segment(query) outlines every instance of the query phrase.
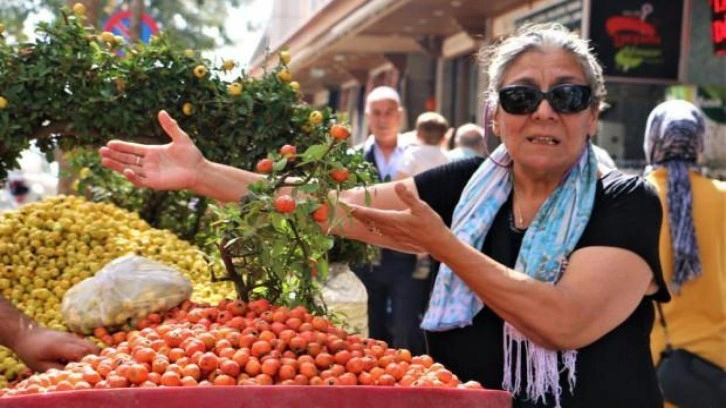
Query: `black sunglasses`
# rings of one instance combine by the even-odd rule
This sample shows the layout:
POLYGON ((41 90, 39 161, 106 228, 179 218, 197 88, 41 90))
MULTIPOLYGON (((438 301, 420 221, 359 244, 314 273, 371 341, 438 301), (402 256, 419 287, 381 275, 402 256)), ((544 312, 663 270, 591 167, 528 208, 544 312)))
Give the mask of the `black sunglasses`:
POLYGON ((580 112, 588 108, 592 102, 591 98, 592 92, 591 87, 586 85, 570 84, 562 84, 550 88, 547 92, 543 92, 535 87, 523 85, 513 85, 502 88, 499 92, 499 102, 504 111, 511 114, 519 115, 530 114, 536 111, 542 100, 546 99, 552 108, 559 113, 575 113, 580 112))

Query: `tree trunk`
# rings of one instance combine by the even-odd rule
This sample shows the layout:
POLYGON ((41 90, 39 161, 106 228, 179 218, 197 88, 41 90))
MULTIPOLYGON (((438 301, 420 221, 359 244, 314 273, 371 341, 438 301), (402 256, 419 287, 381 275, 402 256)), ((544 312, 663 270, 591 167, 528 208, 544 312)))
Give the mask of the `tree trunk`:
POLYGON ((131 4, 130 9, 132 14, 130 24, 129 31, 130 35, 129 42, 134 43, 139 42, 141 33, 142 20, 142 16, 145 10, 145 5, 144 0, 131 0, 131 4))

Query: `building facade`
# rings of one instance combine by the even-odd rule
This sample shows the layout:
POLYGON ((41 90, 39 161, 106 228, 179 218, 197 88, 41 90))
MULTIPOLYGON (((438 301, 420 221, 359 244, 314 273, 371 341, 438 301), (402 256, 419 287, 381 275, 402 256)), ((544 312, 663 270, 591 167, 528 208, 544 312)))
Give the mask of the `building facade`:
MULTIPOLYGON (((620 165, 635 168, 643 165, 642 138, 648 114, 653 107, 669 96, 687 97, 698 103, 706 101, 719 118, 720 112, 726 112, 726 57, 713 53, 710 1, 706 0, 620 0, 590 4, 590 0, 349 0, 308 1, 276 0, 265 46, 261 47, 252 63, 252 74, 277 61, 264 58, 264 49, 268 47, 272 54, 286 46, 294 57, 289 65, 295 79, 300 83, 308 101, 317 105, 326 105, 346 114, 354 130, 354 137, 359 141, 368 135, 363 103, 367 92, 377 85, 391 85, 401 93, 405 110, 404 130, 411 129, 417 115, 430 109, 443 114, 454 127, 467 122, 482 123, 482 97, 485 86, 476 53, 481 47, 527 23, 557 21, 590 38, 595 38, 597 26, 588 27, 595 19, 594 11, 611 13, 616 18, 630 18, 650 10, 650 18, 662 19, 663 10, 676 9, 674 14, 684 17, 658 33, 665 39, 675 27, 682 32, 681 40, 664 44, 665 51, 678 48, 677 75, 668 79, 606 77, 610 108, 603 112, 597 142, 607 149, 620 165), (608 10, 595 10, 607 3, 608 10), (698 97, 706 91, 707 97, 698 97)), ((726 124, 716 121, 709 132, 710 164, 717 167, 726 162, 726 124)), ((593 46, 606 50, 605 39, 593 46)))

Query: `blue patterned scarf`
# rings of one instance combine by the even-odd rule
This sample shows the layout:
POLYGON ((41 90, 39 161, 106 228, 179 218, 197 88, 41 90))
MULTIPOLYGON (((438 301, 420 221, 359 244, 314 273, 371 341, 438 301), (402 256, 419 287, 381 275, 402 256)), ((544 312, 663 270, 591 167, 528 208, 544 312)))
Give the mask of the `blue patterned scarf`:
POLYGON ((704 147, 705 120, 698 108, 689 102, 680 100, 672 100, 660 104, 650 114, 647 123, 644 140, 644 150, 650 166, 646 169, 646 173, 655 168, 662 167, 666 168, 668 173, 667 202, 671 241, 674 259, 673 278, 670 287, 676 293, 680 292, 680 287, 688 281, 701 275, 702 271, 692 214, 692 194, 689 176, 689 170, 696 167, 696 162, 704 147))
MULTIPOLYGON (((567 264, 567 258, 574 249, 589 220, 594 203, 598 167, 596 157, 589 142, 576 164, 543 204, 525 233, 514 269, 538 280, 554 284, 559 280, 567 264)), ((512 180, 510 168, 500 166, 495 163, 511 163, 511 157, 504 146, 500 145, 480 167, 468 182, 455 209, 451 228, 459 239, 475 248, 481 248, 496 215, 512 191, 512 180)), ((542 348, 527 339, 512 326, 505 321, 504 334, 505 361, 503 388, 516 394, 520 391, 522 365, 520 359, 523 353, 526 359, 527 395, 529 399, 545 401, 546 393, 553 393, 557 407, 562 390, 559 382, 558 351, 542 348), (512 378, 513 364, 517 368, 514 380, 512 378)), ((427 311, 422 322, 422 328, 431 331, 442 331, 471 325, 474 317, 485 305, 447 265, 441 264, 427 311)), ((562 351, 562 361, 569 374, 570 390, 574 389, 576 352, 572 350, 562 351)))

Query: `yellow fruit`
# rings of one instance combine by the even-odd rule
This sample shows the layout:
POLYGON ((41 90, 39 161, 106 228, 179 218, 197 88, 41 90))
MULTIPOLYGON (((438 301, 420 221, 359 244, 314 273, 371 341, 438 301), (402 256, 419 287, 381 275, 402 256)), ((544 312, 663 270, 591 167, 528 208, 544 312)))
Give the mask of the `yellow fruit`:
POLYGON ((323 116, 321 112, 316 110, 312 112, 311 112, 309 116, 309 122, 314 125, 316 125, 320 124, 323 120, 323 116))
POLYGON ((283 70, 279 71, 277 75, 279 79, 283 82, 289 82, 292 80, 292 76, 290 72, 286 69, 281 69, 283 70))
POLYGON ((241 94, 243 90, 243 85, 237 82, 232 82, 234 83, 229 84, 227 88, 228 88, 228 93, 233 96, 237 96, 241 94))
POLYGON ((84 16, 86 12, 86 7, 84 4, 80 3, 75 3, 72 9, 75 15, 80 16, 84 16))
POLYGON ((91 170, 87 167, 83 167, 79 172, 79 177, 80 179, 84 179, 88 177, 91 173, 91 170))
POLYGON ((207 75, 207 68, 203 65, 199 65, 195 67, 193 71, 195 77, 200 78, 200 79, 207 75))
POLYGON ((114 44, 116 40, 116 36, 112 33, 107 31, 100 33, 100 40, 103 42, 110 44, 114 44))
POLYGON ((188 58, 194 58, 195 56, 195 52, 191 49, 185 49, 183 53, 184 56, 188 58))
POLYGON ((300 84, 296 81, 291 81, 289 85, 295 92, 299 92, 300 90, 300 84))
POLYGON ((182 111, 184 115, 189 116, 193 114, 194 108, 193 104, 188 102, 186 104, 185 102, 182 108, 182 111))
POLYGON ((8 103, 7 99, 1 96, 0 97, 0 110, 6 108, 8 104, 8 103))
MULTIPOLYGON (((72 285, 94 275, 111 260, 128 253, 134 253, 166 264, 178 270, 192 282, 194 289, 191 295, 193 301, 215 303, 223 297, 234 297, 234 289, 230 283, 216 284, 209 282, 209 269, 203 255, 192 245, 180 239, 170 232, 153 229, 137 215, 108 204, 91 203, 79 196, 56 196, 37 202, 27 204, 17 210, 0 212, 0 294, 42 326, 58 330, 67 330, 60 305, 63 297, 72 285)), ((26 369, 8 348, 0 348, 0 387, 26 369)), ((68 324, 72 321, 90 331, 100 323, 89 319, 85 310, 100 309, 99 299, 78 305, 81 310, 69 316, 68 324)), ((109 317, 122 324, 127 323, 120 309, 109 312, 109 317)), ((215 273, 219 273, 221 267, 214 265, 215 273)), ((156 296, 154 301, 160 301, 163 296, 156 296)), ((133 317, 139 317, 135 310, 133 317)))
POLYGON ((291 59, 291 56, 289 52, 287 51, 281 51, 280 54, 280 60, 284 65, 288 65, 291 59))
POLYGON ((236 64, 233 60, 225 60, 223 64, 223 69, 226 71, 230 71, 235 68, 236 64))

